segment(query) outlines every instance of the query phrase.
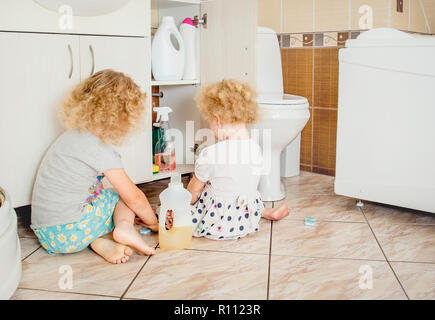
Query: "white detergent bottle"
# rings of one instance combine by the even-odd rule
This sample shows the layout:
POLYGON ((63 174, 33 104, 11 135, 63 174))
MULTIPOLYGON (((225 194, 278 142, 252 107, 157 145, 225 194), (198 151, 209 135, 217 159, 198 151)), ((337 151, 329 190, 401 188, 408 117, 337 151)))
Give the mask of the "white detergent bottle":
POLYGON ((192 197, 189 191, 185 189, 181 181, 181 174, 177 173, 174 173, 171 178, 168 188, 163 191, 160 195, 161 207, 159 217, 159 244, 160 248, 168 250, 186 249, 190 248, 192 237, 192 218, 190 202, 192 197))
POLYGON ((184 44, 185 48, 185 63, 184 70, 183 79, 188 80, 198 79, 197 68, 197 59, 198 61, 197 52, 197 29, 194 25, 192 19, 186 18, 183 22, 180 27, 180 32, 183 39, 184 44))
POLYGON ((152 42, 152 58, 151 56, 152 72, 155 80, 160 81, 182 80, 184 69, 184 44, 180 33, 175 24, 174 17, 170 16, 164 16, 152 42))

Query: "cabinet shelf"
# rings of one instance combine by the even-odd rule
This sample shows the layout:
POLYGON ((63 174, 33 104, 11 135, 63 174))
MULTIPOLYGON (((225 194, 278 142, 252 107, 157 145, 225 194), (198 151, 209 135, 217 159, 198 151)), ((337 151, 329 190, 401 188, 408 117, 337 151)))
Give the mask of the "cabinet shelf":
POLYGON ((169 81, 154 81, 156 80, 151 81, 151 85, 154 86, 167 86, 186 85, 193 85, 200 84, 200 80, 196 79, 192 80, 187 80, 169 81))
MULTIPOLYGON (((182 164, 178 164, 177 163, 175 172, 177 172, 181 174, 185 174, 194 172, 194 165, 182 164)), ((162 173, 154 174, 152 178, 152 181, 155 181, 168 178, 171 177, 171 176, 173 172, 170 172, 166 173, 162 173)))
POLYGON ((171 8, 178 7, 188 5, 198 5, 200 4, 200 0, 153 0, 153 2, 157 3, 157 4, 160 10, 161 9, 171 8))

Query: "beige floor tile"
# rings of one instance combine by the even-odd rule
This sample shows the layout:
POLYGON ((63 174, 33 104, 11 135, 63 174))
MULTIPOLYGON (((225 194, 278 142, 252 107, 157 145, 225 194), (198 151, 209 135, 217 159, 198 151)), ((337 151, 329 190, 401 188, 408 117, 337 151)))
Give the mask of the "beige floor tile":
POLYGON ((211 240, 204 237, 198 238, 192 238, 192 244, 191 249, 205 250, 218 251, 237 252, 244 253, 251 253, 268 254, 270 247, 270 235, 271 229, 270 227, 271 223, 269 220, 261 219, 260 224, 259 232, 251 234, 243 238, 237 240, 219 241, 211 240))
POLYGON ((387 224, 383 225, 379 224, 374 224, 372 227, 377 238, 388 260, 392 261, 413 262, 420 262, 435 263, 435 225, 396 224, 387 224))
POLYGON ((160 299, 184 299, 193 300, 202 299, 206 300, 213 299, 266 299, 267 295, 268 259, 267 255, 244 254, 188 250, 176 251, 170 251, 158 250, 156 255, 150 259, 134 282, 125 296, 127 298, 160 299))
POLYGON ((360 209, 356 205, 355 199, 333 195, 317 195, 315 196, 309 196, 302 198, 291 199, 285 200, 289 207, 291 212, 289 216, 285 219, 303 219, 308 216, 313 217, 317 220, 330 221, 335 221, 360 222, 367 223, 360 209))
POLYGON ((119 300, 119 298, 115 297, 102 296, 92 295, 88 295, 69 293, 57 292, 41 290, 23 289, 18 289, 11 298, 11 300, 119 300))
POLYGON ((391 264, 410 299, 429 300, 435 300, 435 264, 408 263, 396 262, 392 262, 391 264))
POLYGON ((35 238, 20 238, 21 252, 22 259, 26 258, 26 257, 40 247, 40 245, 39 241, 35 238))
POLYGON ((121 296, 140 269, 148 258, 148 257, 135 254, 131 256, 129 261, 125 264, 115 265, 108 263, 88 248, 78 253, 61 255, 49 255, 42 247, 28 258, 22 262, 22 278, 18 288, 29 289, 40 289, 52 291, 56 291, 103 295, 117 296, 121 296), (67 274, 62 268, 67 268, 71 266, 72 274, 72 288, 69 289, 64 286, 60 285, 67 274))
POLYGON ((18 217, 18 234, 20 238, 24 237, 29 238, 37 238, 35 234, 31 228, 30 227, 30 222, 26 221, 24 221, 25 219, 19 216, 18 217))
POLYGON ((419 211, 397 207, 373 203, 365 202, 363 209, 365 215, 370 224, 378 224, 382 225, 393 224, 402 224, 406 223, 415 224, 421 224, 425 225, 430 224, 435 224, 435 214, 426 213, 419 211))
POLYGON ((312 173, 306 172, 302 172, 299 176, 288 178, 282 179, 284 185, 286 190, 286 199, 293 199, 301 197, 305 197, 308 195, 334 195, 334 177, 312 173))
POLYGON ((309 184, 329 184, 333 186, 334 181, 334 177, 315 173, 304 171, 300 171, 300 173, 298 176, 287 178, 283 178, 284 183, 287 185, 291 185, 296 184, 300 185, 309 184))
POLYGON ((368 225, 360 223, 330 222, 317 222, 316 227, 307 227, 302 220, 284 220, 273 223, 272 233, 272 254, 311 257, 340 258, 380 260, 384 260, 384 257, 368 225))
POLYGON ((272 208, 273 206, 273 202, 266 202, 265 200, 264 204, 265 208, 272 208))
POLYGON ((270 284, 269 295, 270 299, 407 299, 393 273, 386 262, 378 261, 365 261, 338 259, 329 259, 299 258, 279 256, 272 256, 271 261, 270 284), (372 288, 368 287, 369 282, 364 279, 370 279, 370 272, 372 280, 372 288))

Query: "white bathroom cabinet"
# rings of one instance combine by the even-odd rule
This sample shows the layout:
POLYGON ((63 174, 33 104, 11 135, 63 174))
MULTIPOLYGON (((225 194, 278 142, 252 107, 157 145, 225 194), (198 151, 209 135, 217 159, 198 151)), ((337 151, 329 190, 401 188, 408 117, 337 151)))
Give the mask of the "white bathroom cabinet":
MULTIPOLYGON (((165 0, 153 1, 153 11, 158 10, 158 15, 174 15, 179 22, 186 17, 208 15, 207 28, 200 26, 200 80, 160 83, 151 81, 151 40, 150 33, 151 2, 132 0, 129 6, 111 14, 92 18, 78 17, 79 26, 69 34, 56 31, 54 16, 33 3, 27 7, 24 0, 2 2, 0 17, 9 9, 8 14, 17 14, 16 10, 25 10, 27 16, 32 14, 32 26, 28 20, 22 22, 4 18, 0 24, 0 125, 0 185, 10 193, 14 208, 30 204, 32 188, 37 170, 44 154, 50 145, 63 131, 58 116, 58 112, 66 95, 76 85, 94 72, 108 68, 123 72, 132 77, 148 95, 147 107, 140 131, 130 137, 120 150, 125 169, 136 184, 166 178, 167 174, 152 175, 152 113, 151 94, 153 85, 158 85, 164 96, 160 101, 160 105, 170 105, 174 111, 170 119, 171 126, 185 132, 185 121, 194 121, 196 131, 203 126, 194 99, 200 84, 206 84, 226 78, 234 78, 255 84, 255 53, 257 13, 257 0, 221 0, 200 2, 196 0, 177 1, 165 0), (146 12, 131 13, 132 26, 120 26, 119 30, 113 27, 128 22, 128 10, 139 8, 144 4, 146 12), (138 23, 138 17, 143 17, 143 24, 138 23)), ((178 158, 177 169, 183 173, 192 171, 194 166, 184 164, 185 158, 178 158)), ((182 145, 187 151, 190 146, 182 145)))
MULTIPOLYGON (((95 36, 80 36, 80 55, 81 79, 84 80, 93 73, 108 68, 123 72, 131 77, 141 88, 145 92, 149 92, 151 78, 149 61, 150 59, 150 42, 148 38, 95 36)), ((148 127, 151 120, 151 112, 147 111, 144 115, 140 128, 131 135, 122 146, 118 148, 121 154, 123 164, 128 174, 135 183, 142 183, 148 181, 152 178, 152 170, 148 169, 152 166, 152 150, 149 141, 151 141, 151 132, 148 127)), ((147 106, 151 105, 151 95, 148 93, 147 106)))
POLYGON ((10 193, 12 205, 16 207, 29 204, 36 171, 43 156, 53 139, 63 131, 57 116, 57 111, 65 95, 80 81, 79 62, 79 37, 68 35, 61 36, 44 34, 12 33, 0 32, 0 179, 0 185, 10 193))
MULTIPOLYGON (((36 171, 44 154, 50 145, 63 131, 58 115, 63 100, 74 87, 92 73, 107 68, 121 70, 130 75, 145 91, 151 86, 148 66, 149 42, 145 38, 44 34, 0 32, 0 104, 1 108, 0 119, 0 148, 1 152, 0 183, 10 194, 15 207, 29 204, 36 171)), ((138 183, 150 180, 153 173, 146 169, 152 165, 149 143, 151 139, 147 125, 150 121, 150 114, 146 113, 141 129, 125 146, 120 149, 127 172, 138 183)))

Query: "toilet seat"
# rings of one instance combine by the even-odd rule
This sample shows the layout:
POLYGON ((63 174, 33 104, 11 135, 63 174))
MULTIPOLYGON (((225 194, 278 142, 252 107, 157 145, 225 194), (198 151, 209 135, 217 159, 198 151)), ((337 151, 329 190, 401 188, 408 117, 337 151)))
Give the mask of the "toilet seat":
POLYGON ((308 100, 304 97, 288 94, 272 94, 268 95, 261 95, 257 98, 257 102, 262 109, 283 110, 301 110, 308 109, 309 105, 308 100))

